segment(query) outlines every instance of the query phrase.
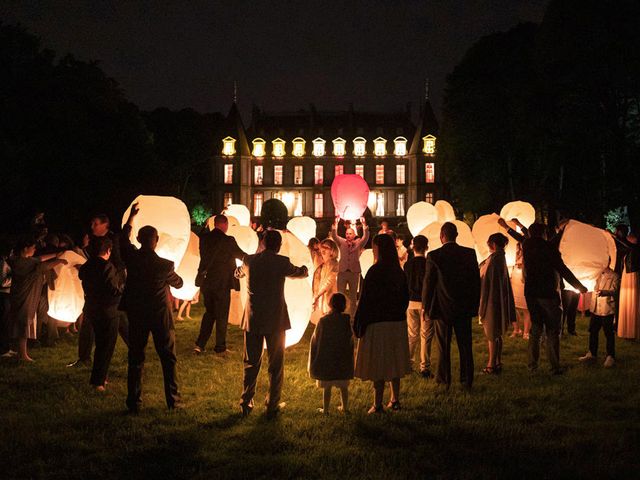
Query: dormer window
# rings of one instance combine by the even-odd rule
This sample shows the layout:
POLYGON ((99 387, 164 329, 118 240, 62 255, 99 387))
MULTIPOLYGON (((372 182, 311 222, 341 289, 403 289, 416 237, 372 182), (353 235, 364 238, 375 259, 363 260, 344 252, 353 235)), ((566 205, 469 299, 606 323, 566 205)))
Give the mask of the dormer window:
POLYGON ((276 139, 272 141, 273 148, 272 151, 272 155, 275 157, 283 157, 285 154, 285 141, 280 138, 276 138, 276 139))
POLYGON ((377 156, 385 156, 387 152, 386 149, 386 144, 387 140, 381 137, 379 137, 374 140, 374 154, 377 156))
POLYGON ((266 141, 261 138, 257 138, 252 141, 253 146, 252 155, 255 157, 261 158, 265 156, 266 150, 266 141))
POLYGON ((326 141, 319 137, 312 141, 313 145, 313 155, 317 157, 320 157, 325 155, 325 147, 326 141))
POLYGON ((407 153, 407 139, 404 137, 397 137, 394 141, 394 155, 399 156, 405 156, 407 153))
POLYGON ((332 141, 333 145, 333 153, 335 156, 342 157, 345 155, 346 151, 346 141, 339 137, 332 141))
POLYGON ((428 135, 424 137, 423 138, 424 145, 423 148, 423 152, 427 155, 434 155, 435 153, 436 138, 432 135, 428 135))
POLYGON ((222 154, 226 156, 231 156, 235 154, 236 153, 235 144, 236 140, 229 136, 222 140, 223 144, 223 147, 222 154))
POLYGON ((353 152, 355 156, 364 156, 366 153, 366 140, 362 137, 357 137, 353 140, 354 148, 354 152, 353 152))
POLYGON ((293 155, 297 157, 301 157, 305 155, 305 143, 306 143, 304 139, 300 137, 298 137, 293 140, 293 155))

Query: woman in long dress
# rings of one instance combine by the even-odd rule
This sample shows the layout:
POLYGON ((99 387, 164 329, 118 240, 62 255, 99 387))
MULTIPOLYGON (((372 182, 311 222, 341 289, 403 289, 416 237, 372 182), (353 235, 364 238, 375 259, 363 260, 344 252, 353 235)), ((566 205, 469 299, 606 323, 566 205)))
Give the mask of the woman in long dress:
POLYGON ((618 239, 628 250, 625 256, 623 264, 623 272, 621 277, 619 306, 618 325, 617 333, 619 338, 634 339, 640 339, 640 249, 637 238, 635 234, 628 234, 626 241, 618 239))
POLYGON ((524 278, 523 267, 522 246, 522 242, 517 242, 516 253, 516 263, 511 272, 511 283, 516 311, 516 318, 513 324, 513 331, 510 337, 515 337, 522 334, 523 339, 528 340, 531 327, 531 319, 524 293, 524 278), (520 329, 519 318, 522 317, 524 328, 520 329))
POLYGON ((489 237, 487 244, 492 254, 480 265, 481 285, 481 290, 479 312, 479 317, 483 326, 488 346, 488 362, 483 372, 489 374, 500 373, 502 369, 501 357, 503 344, 502 336, 517 318, 513 294, 505 258, 505 248, 508 242, 508 238, 500 233, 495 233, 489 237))
POLYGON ((320 244, 320 263, 314 272, 312 288, 313 292, 313 304, 312 323, 316 323, 324 315, 330 312, 330 301, 331 297, 337 290, 338 263, 337 259, 339 251, 335 242, 330 239, 324 239, 320 244))
POLYGON ((374 264, 369 270, 364 280, 361 296, 354 318, 354 334, 359 338, 357 347, 355 367, 355 376, 363 380, 373 380, 374 394, 374 403, 368 413, 378 413, 383 411, 382 405, 385 383, 389 381, 391 393, 387 409, 400 410, 400 378, 411 372, 408 342, 406 311, 409 301, 409 292, 404 271, 401 269, 393 237, 384 234, 375 236, 373 243, 374 264))

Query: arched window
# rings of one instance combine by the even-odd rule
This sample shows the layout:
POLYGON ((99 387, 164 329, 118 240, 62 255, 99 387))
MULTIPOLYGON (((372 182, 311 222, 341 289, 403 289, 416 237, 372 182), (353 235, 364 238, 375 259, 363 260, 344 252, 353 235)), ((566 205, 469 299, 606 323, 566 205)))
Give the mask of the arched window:
POLYGON ((253 146, 252 153, 253 156, 260 158, 265 156, 266 149, 265 146, 266 142, 261 138, 257 138, 252 141, 253 146))
POLYGON ((336 156, 341 157, 345 155, 346 151, 346 141, 339 137, 332 141, 333 145, 333 154, 336 156))
POLYGON ((273 149, 271 154, 275 157, 283 157, 285 154, 285 144, 286 142, 280 138, 276 138, 276 139, 272 141, 273 149))
POLYGON ((436 142, 436 137, 432 135, 428 135, 424 137, 423 138, 424 145, 423 148, 423 152, 427 155, 433 155, 435 154, 436 142))
POLYGON ((362 137, 357 137, 353 140, 354 148, 354 152, 353 152, 355 156, 364 156, 366 153, 366 140, 362 137))
POLYGON ((374 139, 374 155, 379 156, 385 156, 387 153, 386 148, 386 144, 387 140, 381 137, 377 137, 379 138, 374 139))
POLYGON ((319 137, 312 141, 313 145, 313 155, 317 157, 320 157, 325 155, 325 144, 326 144, 325 140, 319 137))
POLYGON ((236 140, 233 138, 229 136, 228 136, 222 140, 223 144, 223 147, 222 154, 226 156, 231 156, 235 154, 236 153, 235 144, 236 140))
POLYGON ((293 155, 297 157, 301 157, 305 155, 305 145, 306 143, 304 139, 300 137, 297 137, 292 141, 293 145, 293 155))
POLYGON ((394 155, 399 156, 405 156, 407 152, 407 139, 401 136, 394 139, 394 155))

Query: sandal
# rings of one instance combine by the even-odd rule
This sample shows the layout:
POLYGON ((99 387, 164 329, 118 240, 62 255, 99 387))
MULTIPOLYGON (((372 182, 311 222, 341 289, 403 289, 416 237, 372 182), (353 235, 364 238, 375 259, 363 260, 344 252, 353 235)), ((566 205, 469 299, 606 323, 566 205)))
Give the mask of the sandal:
POLYGON ((497 373, 495 367, 490 367, 486 366, 482 371, 483 374, 491 375, 497 373))

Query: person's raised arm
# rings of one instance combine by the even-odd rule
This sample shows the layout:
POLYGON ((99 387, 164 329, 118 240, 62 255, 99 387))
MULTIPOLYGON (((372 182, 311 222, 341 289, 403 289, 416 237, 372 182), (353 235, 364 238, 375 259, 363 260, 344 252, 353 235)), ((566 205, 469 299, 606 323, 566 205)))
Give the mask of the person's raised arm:
POLYGON ((370 235, 368 225, 367 225, 364 217, 361 217, 361 222, 363 230, 363 234, 362 238, 358 241, 358 245, 360 248, 360 246, 364 247, 367 243, 370 235))
MULTIPOLYGON (((519 242, 523 242, 526 238, 526 236, 517 232, 517 231, 511 228, 503 218, 499 218, 498 220, 498 224, 505 229, 506 229, 508 234, 515 240, 519 242)), ((512 221, 517 222, 517 218, 512 221)), ((523 228, 522 225, 521 228, 523 228)))
POLYGON ((330 234, 331 237, 339 246, 345 243, 346 240, 342 237, 339 236, 337 232, 337 228, 340 217, 338 215, 331 227, 330 234))
POLYGON ((558 272, 558 274, 581 293, 587 293, 588 289, 581 283, 569 269, 563 261, 561 257, 560 252, 554 249, 552 257, 552 265, 554 269, 558 272))
POLYGON ((132 253, 136 250, 135 246, 131 242, 130 238, 133 228, 133 222, 135 217, 139 211, 138 203, 132 204, 131 210, 129 216, 122 229, 121 235, 119 236, 120 244, 120 254, 125 264, 127 263, 132 253))

